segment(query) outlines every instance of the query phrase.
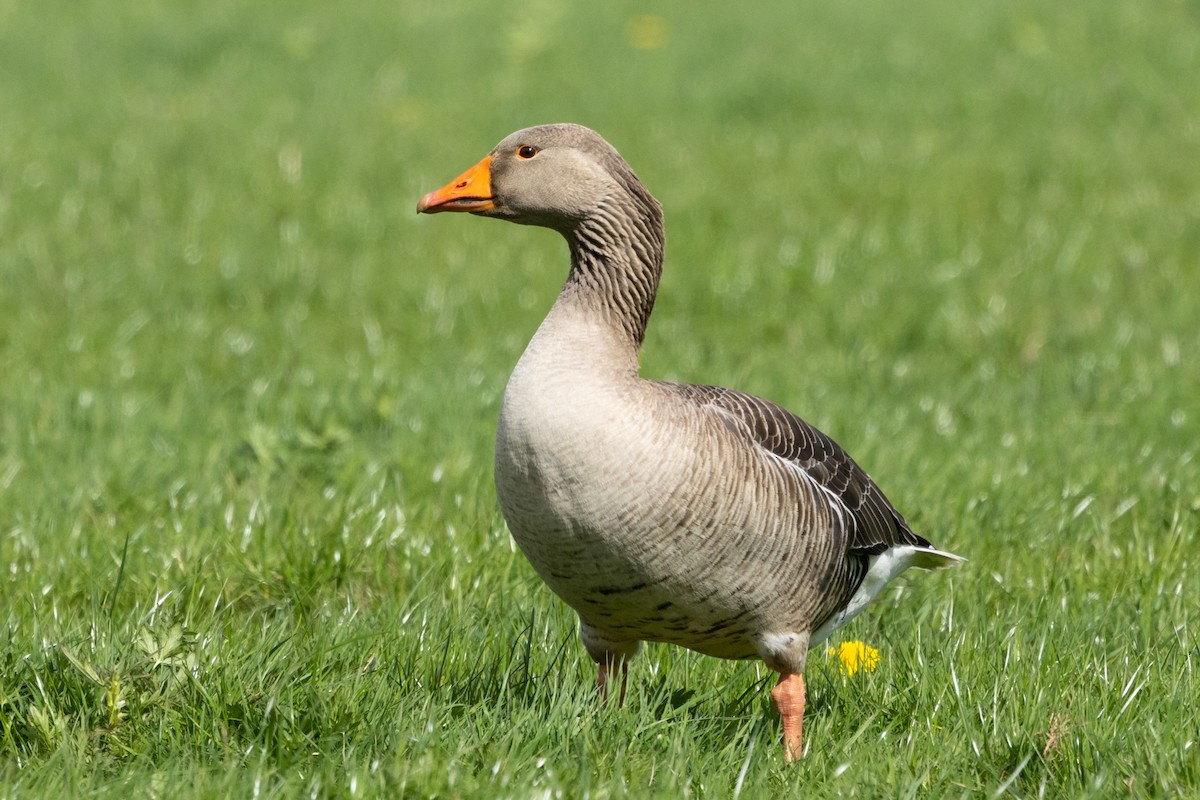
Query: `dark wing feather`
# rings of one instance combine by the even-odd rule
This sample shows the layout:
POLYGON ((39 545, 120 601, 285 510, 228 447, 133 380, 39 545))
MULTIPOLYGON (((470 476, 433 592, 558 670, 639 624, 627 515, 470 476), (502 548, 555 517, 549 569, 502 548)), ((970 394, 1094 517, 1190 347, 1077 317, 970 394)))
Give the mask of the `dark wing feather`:
POLYGON ((713 405, 733 416, 744 424, 754 442, 772 453, 797 465, 839 498, 850 512, 855 522, 850 541, 850 551, 865 555, 877 554, 892 546, 905 544, 931 548, 929 542, 915 533, 866 472, 832 439, 797 416, 778 405, 754 396, 721 387, 665 383, 668 389, 699 405, 713 405))

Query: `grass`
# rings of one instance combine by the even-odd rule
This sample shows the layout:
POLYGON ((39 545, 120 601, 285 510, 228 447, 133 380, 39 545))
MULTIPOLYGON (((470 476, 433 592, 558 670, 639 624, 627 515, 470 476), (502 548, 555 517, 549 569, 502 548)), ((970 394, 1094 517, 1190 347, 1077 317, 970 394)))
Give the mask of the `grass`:
POLYGON ((1200 788, 1198 599, 1200 328, 1200 21, 1195 3, 851 3, 779 2, 699 12, 688 2, 642 5, 314 3, 0 3, 0 706, 0 797, 571 796, 1180 797, 1200 788), (643 361, 646 375, 733 385, 783 402, 832 434, 868 467, 921 533, 972 560, 954 573, 910 577, 843 633, 880 649, 879 669, 850 676, 813 657, 804 763, 782 764, 765 669, 650 645, 635 664, 626 708, 599 707, 573 620, 512 548, 491 489, 491 436, 505 377, 564 277, 565 251, 553 234, 485 221, 414 217, 415 199, 470 165, 513 128, 567 118, 598 128, 623 151, 667 208, 669 263, 643 361))

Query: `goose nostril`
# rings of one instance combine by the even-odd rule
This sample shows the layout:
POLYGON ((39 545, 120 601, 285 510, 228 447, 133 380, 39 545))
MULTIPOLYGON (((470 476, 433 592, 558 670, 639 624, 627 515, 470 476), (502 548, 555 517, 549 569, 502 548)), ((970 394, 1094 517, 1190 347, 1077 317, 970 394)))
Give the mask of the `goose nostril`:
POLYGON ((467 184, 468 183, 465 179, 457 184, 456 184, 455 188, 464 188, 467 184))

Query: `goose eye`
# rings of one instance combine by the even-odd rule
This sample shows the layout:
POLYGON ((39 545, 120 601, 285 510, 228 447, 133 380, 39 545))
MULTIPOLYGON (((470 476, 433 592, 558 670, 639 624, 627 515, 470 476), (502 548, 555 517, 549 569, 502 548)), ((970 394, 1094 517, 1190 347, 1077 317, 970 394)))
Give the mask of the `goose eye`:
POLYGON ((530 145, 521 145, 516 152, 518 157, 522 159, 530 159, 537 155, 539 151, 537 147, 530 145))

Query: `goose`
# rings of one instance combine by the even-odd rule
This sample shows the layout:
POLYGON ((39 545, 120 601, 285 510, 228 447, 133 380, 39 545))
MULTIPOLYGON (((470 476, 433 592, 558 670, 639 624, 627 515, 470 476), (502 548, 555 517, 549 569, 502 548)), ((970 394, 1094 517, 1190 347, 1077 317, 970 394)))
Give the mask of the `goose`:
POLYGON ((664 251, 662 208, 618 152, 596 132, 577 124, 551 124, 513 132, 464 174, 418 201, 417 213, 463 212, 556 230, 567 240, 571 266, 564 286, 511 373, 500 405, 493 470, 500 509, 515 541, 543 582, 578 614, 580 639, 596 665, 602 702, 619 672, 619 703, 624 700, 629 662, 643 641, 669 643, 724 659, 759 659, 780 676, 770 695, 780 717, 785 761, 802 757, 806 659, 811 648, 854 617, 889 581, 908 568, 940 569, 965 560, 916 535, 866 472, 832 439, 779 405, 732 389, 640 378, 638 358, 660 281, 664 251))

